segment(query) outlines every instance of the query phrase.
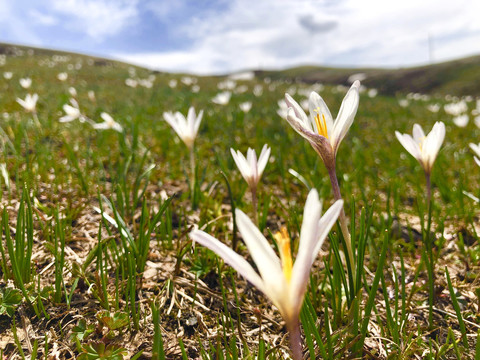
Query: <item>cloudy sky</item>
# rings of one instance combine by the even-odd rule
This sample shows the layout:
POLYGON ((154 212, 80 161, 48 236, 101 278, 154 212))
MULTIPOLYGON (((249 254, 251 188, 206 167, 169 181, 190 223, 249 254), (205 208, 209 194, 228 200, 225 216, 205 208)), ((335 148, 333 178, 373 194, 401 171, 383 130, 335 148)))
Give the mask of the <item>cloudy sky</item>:
POLYGON ((0 0, 0 41, 66 50, 115 58, 161 70, 205 74, 216 74, 248 69, 278 69, 304 64, 335 66, 374 66, 389 67, 408 66, 457 58, 480 53, 480 1, 476 0, 302 0, 36 0, 0 0))

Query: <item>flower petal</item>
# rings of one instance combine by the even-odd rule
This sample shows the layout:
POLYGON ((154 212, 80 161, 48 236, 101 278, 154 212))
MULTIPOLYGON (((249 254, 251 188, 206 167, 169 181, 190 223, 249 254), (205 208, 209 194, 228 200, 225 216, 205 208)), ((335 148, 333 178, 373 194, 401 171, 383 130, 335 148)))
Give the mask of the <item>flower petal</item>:
POLYGON ((343 100, 338 114, 333 127, 333 132, 330 141, 334 150, 335 156, 339 146, 352 124, 358 108, 359 102, 359 91, 360 83, 357 79, 353 84, 347 93, 343 100))
POLYGON ((425 136, 424 132, 422 128, 419 124, 414 124, 413 127, 413 138, 415 141, 415 142, 419 144, 423 142, 425 138, 425 136))
POLYGON ((261 291, 265 293, 265 289, 263 281, 253 268, 244 258, 212 236, 200 230, 193 230, 190 234, 190 238, 194 241, 210 249, 222 258, 222 259, 250 282, 261 291))
POLYGON ((318 134, 318 129, 316 129, 316 125, 314 117, 317 113, 320 115, 324 114, 328 134, 331 136, 333 129, 334 121, 333 123, 333 118, 328 107, 321 96, 315 92, 311 92, 309 99, 309 106, 310 120, 312 123, 312 125, 318 134))
POLYGON ((293 109, 295 115, 304 125, 306 127, 310 130, 313 130, 309 119, 302 108, 290 95, 286 93, 285 96, 285 101, 288 107, 293 109))
POLYGON ((266 143, 263 147, 259 157, 257 167, 258 165, 258 177, 260 178, 262 175, 268 161, 270 154, 271 150, 266 143))
POLYGON ((408 152, 420 162, 422 163, 422 158, 419 146, 411 136, 407 134, 402 134, 397 131, 394 133, 399 141, 408 152))

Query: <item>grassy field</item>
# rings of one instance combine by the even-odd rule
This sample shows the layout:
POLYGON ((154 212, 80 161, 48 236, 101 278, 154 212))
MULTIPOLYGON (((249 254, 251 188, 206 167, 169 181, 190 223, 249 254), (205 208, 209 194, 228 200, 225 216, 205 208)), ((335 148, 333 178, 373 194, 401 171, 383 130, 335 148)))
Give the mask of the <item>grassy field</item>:
MULTIPOLYGON (((312 84, 293 81, 288 72, 262 73, 260 77, 228 84, 225 77, 188 77, 178 74, 156 73, 121 63, 72 54, 0 45, 0 170, 2 229, 0 289, 0 359, 289 359, 288 335, 281 315, 268 299, 211 251, 191 241, 188 234, 196 226, 212 235, 253 263, 231 216, 236 208, 255 218, 249 190, 230 153, 230 148, 246 153, 248 146, 259 152, 265 143, 271 147, 271 156, 258 187, 258 226, 270 242, 283 226, 288 230, 292 249, 297 250, 305 200, 311 188, 317 189, 326 209, 334 202, 328 174, 314 149, 276 113, 286 92, 299 101, 308 97, 312 84), (163 118, 164 111, 187 113, 190 106, 205 111, 195 143, 196 172, 192 182, 189 150, 163 118), (59 122, 73 92, 86 121, 59 122), (94 129, 93 123, 102 123, 101 113, 108 112, 124 131, 94 129), (219 86, 233 86, 231 100, 224 106, 212 102, 219 86), (28 112, 16 101, 31 93, 39 94, 35 112, 28 112), (22 88, 19 78, 32 78, 30 89, 22 88), (251 101, 252 110, 244 113, 238 105, 251 101)), ((314 263, 301 315, 304 358, 431 359, 479 359, 480 300, 478 216, 480 168, 475 164, 469 144, 480 142, 480 131, 472 120, 479 83, 473 76, 466 83, 464 67, 451 67, 448 73, 448 86, 442 72, 429 71, 426 80, 432 84, 430 96, 410 95, 405 77, 396 90, 381 91, 383 82, 370 83, 379 89, 378 95, 362 91, 357 115, 337 154, 337 173, 354 246, 357 277, 351 283, 342 251, 345 241, 335 225, 314 263), (428 132, 437 120, 446 124, 446 138, 432 171, 431 225, 428 220, 424 172, 418 162, 408 154, 395 137, 395 131, 410 133, 415 122, 428 132), (470 95, 466 102, 471 121, 464 127, 457 127, 442 107, 449 102, 432 89, 449 89, 451 96, 470 95), (439 112, 428 111, 427 105, 440 104, 439 112)), ((335 116, 348 88, 331 85, 316 88, 335 116)))

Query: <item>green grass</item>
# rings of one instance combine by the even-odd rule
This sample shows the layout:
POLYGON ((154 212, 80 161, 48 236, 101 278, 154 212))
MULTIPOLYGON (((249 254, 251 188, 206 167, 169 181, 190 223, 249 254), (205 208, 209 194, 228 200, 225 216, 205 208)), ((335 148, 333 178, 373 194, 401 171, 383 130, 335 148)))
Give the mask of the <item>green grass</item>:
MULTIPOLYGON (((192 359, 278 359, 288 353, 287 333, 280 315, 270 302, 212 252, 192 244, 187 234, 196 225, 251 259, 232 221, 232 209, 237 208, 252 216, 250 193, 230 154, 230 147, 245 152, 249 146, 259 151, 266 142, 273 150, 258 189, 259 225, 267 237, 286 225, 296 251, 308 185, 317 189, 326 209, 333 201, 327 171, 313 149, 277 114, 278 102, 287 91, 308 89, 309 84, 290 82, 296 70, 268 74, 273 81, 260 78, 241 83, 249 90, 233 96, 228 106, 215 105, 210 101, 218 91, 219 77, 198 77, 199 93, 182 83, 180 74, 156 73, 121 63, 72 54, 60 59, 55 52, 0 45, 7 52, 5 65, 0 68, 0 164, 5 164, 6 176, 0 176, 2 225, 0 293, 0 359, 23 358, 33 354, 45 360, 57 352, 61 358, 104 359, 192 359), (165 110, 186 113, 191 105, 205 113, 196 142, 196 191, 190 191, 189 151, 161 116, 165 110), (104 110, 123 126, 124 133, 94 130, 89 123, 59 123, 70 85, 76 88, 81 112, 98 123, 104 110), (40 95, 36 111, 40 125, 15 102, 17 97, 24 98, 28 92, 40 95), (125 86, 128 77, 146 78, 155 75, 153 88, 125 86), (20 88, 19 78, 29 76, 34 80, 30 89, 20 88), (249 113, 240 112, 238 104, 251 100, 254 106, 249 113), (251 94, 255 84, 264 88, 261 97, 251 94), (56 79, 59 72, 70 74, 64 83, 56 79), (12 71, 13 79, 5 80, 2 72, 12 71), (167 85, 171 79, 179 80, 176 89, 167 85), (95 91, 96 101, 88 99, 89 90, 95 91)), ((431 113, 426 108, 427 103, 446 103, 443 98, 411 102, 407 108, 399 107, 397 98, 381 92, 373 99, 362 93, 357 117, 338 151, 337 172, 360 268, 365 269, 349 281, 343 268, 340 231, 335 226, 315 263, 301 316, 305 355, 309 358, 435 359, 478 358, 480 283, 479 277, 478 204, 463 193, 480 197, 479 171, 467 144, 480 141, 480 131, 471 121, 466 128, 457 128, 445 112, 431 113), (435 299, 429 324, 429 277, 424 249, 425 180, 420 165, 405 151, 395 137, 395 130, 410 133, 415 121, 429 131, 436 121, 446 122, 446 140, 433 169, 432 248, 435 299)), ((321 94, 335 115, 345 94, 328 84, 321 94)), ((457 89, 475 89, 461 68, 457 77, 449 72, 449 81, 463 84, 457 89)), ((424 68, 431 83, 444 81, 432 68, 424 68)), ((345 70, 331 69, 331 73, 344 74, 345 70)), ((442 89, 456 90, 445 82, 442 89)), ((405 79, 401 89, 409 89, 405 79)))

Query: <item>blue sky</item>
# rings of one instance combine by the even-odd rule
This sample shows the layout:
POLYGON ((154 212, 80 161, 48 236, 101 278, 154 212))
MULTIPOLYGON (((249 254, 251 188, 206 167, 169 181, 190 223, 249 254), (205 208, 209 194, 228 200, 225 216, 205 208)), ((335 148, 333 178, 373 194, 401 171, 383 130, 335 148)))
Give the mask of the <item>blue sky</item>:
POLYGON ((229 0, 194 1, 182 0, 0 0, 0 41, 60 49, 115 58, 160 70, 204 74, 215 74, 257 68, 276 69, 305 64, 336 66, 366 66, 397 67, 428 63, 432 56, 434 61, 442 61, 480 53, 480 0, 405 0, 401 1, 379 0, 229 0))

